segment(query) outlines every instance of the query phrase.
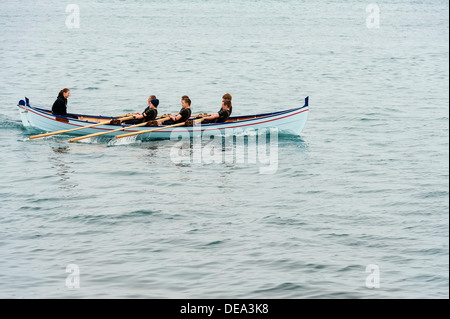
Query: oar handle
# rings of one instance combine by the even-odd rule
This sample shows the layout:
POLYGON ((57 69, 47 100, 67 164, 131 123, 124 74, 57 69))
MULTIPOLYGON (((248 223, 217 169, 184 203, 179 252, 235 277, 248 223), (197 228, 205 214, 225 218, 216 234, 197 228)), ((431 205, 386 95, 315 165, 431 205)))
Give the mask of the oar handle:
POLYGON ((117 116, 114 116, 114 118, 121 118, 130 116, 134 115, 132 113, 128 113, 126 114, 121 115, 117 116))
POLYGON ((190 117, 196 118, 200 118, 205 117, 209 114, 205 113, 202 113, 204 114, 198 114, 190 117))

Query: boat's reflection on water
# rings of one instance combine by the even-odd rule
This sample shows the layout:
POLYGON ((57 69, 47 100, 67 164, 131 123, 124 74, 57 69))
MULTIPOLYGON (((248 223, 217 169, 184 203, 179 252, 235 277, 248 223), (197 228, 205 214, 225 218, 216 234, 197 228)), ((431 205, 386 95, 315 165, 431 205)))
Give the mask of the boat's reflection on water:
POLYGON ((52 164, 51 168, 55 170, 55 175, 59 177, 58 181, 60 182, 59 187, 61 189, 72 189, 78 186, 78 184, 70 182, 70 176, 75 173, 70 164, 66 160, 67 154, 71 153, 70 152, 70 147, 65 145, 52 146, 52 153, 50 153, 49 160, 52 164))
POLYGON ((65 154, 69 152, 70 148, 69 146, 60 146, 56 147, 52 147, 52 150, 56 153, 65 154))

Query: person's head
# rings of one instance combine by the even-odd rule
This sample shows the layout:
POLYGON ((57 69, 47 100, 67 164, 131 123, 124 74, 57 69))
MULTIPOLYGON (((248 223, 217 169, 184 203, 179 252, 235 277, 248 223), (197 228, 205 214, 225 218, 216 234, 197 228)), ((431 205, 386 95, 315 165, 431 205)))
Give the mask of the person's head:
POLYGON ((191 103, 191 102, 190 98, 186 95, 183 95, 181 99, 181 103, 183 108, 187 108, 190 107, 191 103))
POLYGON ((156 96, 154 95, 150 95, 148 99, 148 104, 150 104, 151 100, 156 99, 156 96))
POLYGON ((223 99, 222 102, 222 109, 232 110, 231 109, 231 101, 226 99, 223 99))
POLYGON ((225 94, 224 94, 222 98, 223 100, 227 100, 231 101, 232 99, 232 98, 231 94, 227 93, 225 94))
POLYGON ((67 99, 70 95, 70 90, 67 88, 62 89, 59 93, 62 94, 65 99, 67 99))
POLYGON ((159 104, 159 100, 155 98, 153 99, 151 99, 149 103, 149 106, 152 108, 157 108, 159 104))

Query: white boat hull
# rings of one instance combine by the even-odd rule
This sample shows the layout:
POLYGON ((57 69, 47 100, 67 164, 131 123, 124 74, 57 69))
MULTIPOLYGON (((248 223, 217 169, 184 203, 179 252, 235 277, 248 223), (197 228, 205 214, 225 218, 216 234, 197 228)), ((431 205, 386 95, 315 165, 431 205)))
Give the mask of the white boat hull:
MULTIPOLYGON (((302 107, 279 112, 231 118, 227 122, 221 123, 201 124, 197 126, 185 126, 162 129, 154 132, 137 135, 139 138, 148 139, 169 139, 176 132, 187 132, 192 136, 199 133, 204 134, 238 134, 253 131, 275 128, 280 132, 284 134, 289 134, 300 135, 307 121, 309 111, 308 100, 306 97, 304 106, 302 107)), ((45 132, 49 132, 72 129, 97 123, 97 122, 61 117, 53 115, 50 111, 35 107, 30 105, 27 98, 26 102, 20 101, 18 105, 21 119, 24 126, 36 128, 45 132)), ((67 134, 80 136, 90 134, 114 130, 122 127, 123 131, 113 132, 102 136, 113 136, 152 129, 152 127, 139 127, 127 129, 127 125, 102 125, 70 132, 67 134)), ((114 117, 107 117, 84 115, 80 116, 96 118, 100 121, 106 121, 114 117)))

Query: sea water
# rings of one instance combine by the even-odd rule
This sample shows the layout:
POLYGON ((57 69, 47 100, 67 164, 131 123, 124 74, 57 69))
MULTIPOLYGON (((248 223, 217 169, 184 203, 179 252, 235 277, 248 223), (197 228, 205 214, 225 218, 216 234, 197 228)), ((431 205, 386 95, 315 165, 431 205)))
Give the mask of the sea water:
MULTIPOLYGON (((7 298, 448 298, 449 188, 449 6, 447 1, 329 1, 271 0, 107 1, 29 1, 1 1, 0 6, 0 154, 1 158, 0 223, 0 297, 7 298), (116 115, 144 111, 150 93, 160 98, 159 114, 179 112, 181 95, 191 96, 193 114, 218 112, 222 95, 228 92, 233 95, 233 115, 266 113, 303 106, 305 96, 310 96, 310 115, 301 136, 279 135, 276 142, 276 168, 264 175, 267 163, 258 160, 228 161, 176 161, 172 155, 185 151, 196 157, 195 148, 175 140, 152 140, 134 137, 118 141, 104 136, 69 144, 69 136, 59 135, 30 141, 28 137, 41 131, 23 128, 16 105, 26 95, 33 105, 50 108, 61 88, 71 88, 68 111, 81 114, 116 115)), ((240 147, 252 146, 248 137, 240 147)))

